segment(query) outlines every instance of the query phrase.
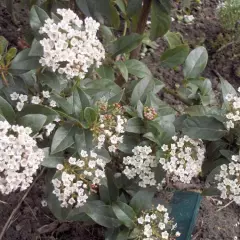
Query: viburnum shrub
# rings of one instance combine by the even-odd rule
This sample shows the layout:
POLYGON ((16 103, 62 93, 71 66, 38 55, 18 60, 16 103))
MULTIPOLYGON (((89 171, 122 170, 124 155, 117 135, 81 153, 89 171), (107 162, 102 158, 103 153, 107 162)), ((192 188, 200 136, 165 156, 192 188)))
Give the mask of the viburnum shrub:
POLYGON ((16 56, 9 54, 15 50, 7 49, 7 43, 4 38, 0 38, 0 81, 0 190, 3 195, 28 188, 39 168, 45 167, 48 172, 46 187, 49 207, 57 219, 71 221, 92 221, 106 228, 106 239, 112 240, 119 239, 152 240, 177 239, 180 235, 175 220, 165 206, 156 201, 155 194, 163 189, 172 189, 179 183, 183 184, 185 189, 198 178, 203 182, 197 190, 205 194, 219 194, 222 198, 233 200, 239 205, 239 160, 240 131, 238 130, 239 100, 238 92, 225 80, 220 77, 221 98, 216 98, 210 80, 201 76, 207 64, 208 54, 205 48, 201 46, 191 50, 180 34, 169 31, 171 19, 171 4, 157 0, 140 2, 134 6, 123 1, 116 2, 99 0, 77 1, 78 14, 69 9, 59 9, 50 15, 37 6, 33 6, 30 12, 30 23, 34 37, 30 47, 19 52, 16 56), (146 65, 137 59, 142 43, 149 42, 163 36, 169 47, 160 57, 162 66, 170 68, 182 67, 184 77, 176 89, 171 89, 162 81, 154 76, 146 65), (158 96, 162 92, 172 95, 178 100, 175 105, 170 105, 158 96), (151 15, 151 27, 145 28, 149 15, 151 15))

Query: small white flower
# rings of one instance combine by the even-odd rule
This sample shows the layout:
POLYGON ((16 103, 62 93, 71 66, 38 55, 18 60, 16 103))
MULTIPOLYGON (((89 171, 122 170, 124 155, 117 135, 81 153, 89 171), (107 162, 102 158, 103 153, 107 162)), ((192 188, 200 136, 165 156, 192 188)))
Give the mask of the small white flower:
POLYGON ((41 203, 42 207, 46 207, 48 205, 46 200, 42 200, 41 203))
POLYGON ((52 100, 51 100, 49 105, 52 107, 56 107, 57 106, 56 101, 52 100))
POLYGON ((162 235, 161 235, 163 239, 168 239, 169 237, 169 233, 166 231, 162 232, 162 235))
POLYGON ((81 157, 86 158, 84 157, 88 157, 88 155, 87 151, 83 150, 82 149, 80 155, 81 153, 81 157))
POLYGON ((175 235, 177 237, 181 236, 181 234, 178 230, 175 235))
POLYGON ((142 217, 138 218, 137 220, 139 224, 143 224, 144 222, 144 218, 142 217))
POLYGON ((10 93, 11 100, 16 101, 14 100, 18 100, 19 96, 19 94, 15 92, 14 91, 11 95, 10 93))
POLYGON ((23 103, 27 101, 28 100, 28 96, 26 95, 20 94, 19 99, 19 101, 23 103))
POLYGON ((158 225, 158 226, 160 230, 164 230, 166 226, 165 223, 160 222, 158 225))
POLYGON ((46 132, 46 136, 50 136, 51 133, 54 129, 56 125, 57 124, 50 123, 49 124, 45 126, 45 128, 47 131, 46 132))
POLYGON ((50 94, 49 91, 42 91, 42 93, 43 97, 47 99, 50 98, 50 94))
POLYGON ((31 102, 31 103, 36 104, 40 104, 41 103, 41 99, 37 96, 33 96, 31 102))
POLYGON ((64 166, 61 164, 57 164, 56 169, 58 169, 60 171, 64 169, 64 166))
POLYGON ((23 109, 24 105, 24 103, 22 102, 17 102, 17 103, 16 107, 18 111, 21 111, 23 109))

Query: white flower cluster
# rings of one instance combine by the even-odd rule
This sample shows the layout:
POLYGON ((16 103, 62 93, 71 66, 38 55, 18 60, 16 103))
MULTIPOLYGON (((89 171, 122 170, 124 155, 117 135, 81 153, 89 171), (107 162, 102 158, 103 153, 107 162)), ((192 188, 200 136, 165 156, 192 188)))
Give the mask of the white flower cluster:
POLYGON ((75 206, 76 208, 81 206, 85 203, 88 198, 88 189, 90 185, 100 184, 101 179, 105 177, 105 173, 104 169, 105 169, 106 162, 100 158, 98 158, 97 154, 91 151, 89 156, 86 151, 81 150, 81 159, 72 158, 74 157, 69 158, 67 163, 63 164, 58 164, 56 168, 61 172, 61 178, 53 178, 52 182, 54 186, 54 190, 53 192, 58 198, 61 203, 61 207, 67 207, 70 205, 75 206))
POLYGON ((33 176, 36 172, 44 158, 44 152, 38 148, 35 140, 29 135, 32 131, 30 128, 16 125, 11 125, 6 121, 0 121, 0 136, 1 134, 0 143, 0 192, 3 194, 8 194, 20 188, 21 191, 25 190, 29 187, 33 180, 33 176))
POLYGON ((164 154, 164 157, 160 158, 159 162, 162 164, 163 169, 167 171, 172 181, 180 181, 184 183, 190 183, 191 179, 196 176, 201 172, 201 168, 205 157, 205 148, 201 140, 194 140, 185 135, 184 137, 179 137, 175 136, 171 139, 173 139, 174 143, 167 145, 162 145, 162 150, 164 154))
POLYGON ((107 143, 109 152, 116 152, 118 145, 123 142, 123 134, 125 131, 125 126, 127 122, 127 120, 123 115, 123 110, 121 105, 120 104, 108 105, 107 102, 102 101, 98 103, 100 112, 99 115, 99 119, 91 129, 97 142, 97 148, 99 149, 103 148, 105 143, 107 143))
POLYGON ((217 188, 221 191, 221 198, 233 200, 236 204, 240 205, 240 156, 236 155, 233 155, 232 158, 233 162, 229 163, 228 165, 224 164, 221 166, 221 170, 219 174, 215 176, 215 180, 219 181, 218 182, 217 188))
MULTIPOLYGON (((27 95, 19 94, 16 92, 12 92, 14 93, 10 94, 10 97, 12 101, 18 101, 16 105, 17 110, 20 111, 23 109, 25 102, 29 102, 27 101, 29 100, 27 95)), ((40 104, 44 101, 38 96, 32 96, 31 101, 32 104, 40 104)), ((43 98, 48 99, 50 98, 50 94, 49 91, 42 91, 42 94, 43 98)), ((52 107, 56 107, 56 102, 53 100, 52 99, 49 103, 50 106, 52 107)))
MULTIPOLYGON (((226 121, 226 125, 227 129, 229 129, 233 128, 240 123, 240 97, 236 96, 232 94, 227 94, 225 99, 229 102, 229 106, 230 110, 229 111, 226 115, 226 117, 228 120, 226 121)), ((238 88, 238 92, 240 92, 240 88, 238 88)))
POLYGON ((125 170, 124 168, 123 172, 126 176, 128 179, 132 179, 136 177, 137 177, 141 180, 138 183, 140 187, 155 186, 157 183, 155 179, 155 175, 152 169, 152 168, 157 167, 157 162, 155 156, 149 155, 152 153, 152 149, 150 147, 146 146, 137 146, 131 151, 135 154, 132 156, 128 156, 123 158, 123 163, 125 166, 125 170))
POLYGON ((139 228, 144 230, 142 232, 143 235, 141 239, 144 240, 173 240, 180 236, 180 232, 176 232, 175 230, 177 226, 177 224, 173 224, 173 222, 170 218, 166 208, 162 205, 159 204, 156 209, 152 209, 145 212, 143 212, 142 216, 137 219, 137 223, 139 228))
POLYGON ((193 22, 195 18, 193 15, 184 15, 183 18, 185 22, 189 24, 193 23, 193 22))
POLYGON ((102 61, 105 57, 105 51, 101 43, 97 37, 97 32, 100 26, 100 24, 91 18, 85 18, 84 23, 71 9, 57 9, 57 13, 62 16, 62 20, 56 24, 53 19, 46 19, 44 26, 40 30, 40 34, 45 34, 46 38, 40 41, 40 43, 43 47, 43 56, 40 60, 41 65, 49 67, 54 73, 56 70, 61 74, 65 74, 68 79, 78 76, 82 79, 88 71, 88 70, 94 63, 98 68, 102 63, 102 61))

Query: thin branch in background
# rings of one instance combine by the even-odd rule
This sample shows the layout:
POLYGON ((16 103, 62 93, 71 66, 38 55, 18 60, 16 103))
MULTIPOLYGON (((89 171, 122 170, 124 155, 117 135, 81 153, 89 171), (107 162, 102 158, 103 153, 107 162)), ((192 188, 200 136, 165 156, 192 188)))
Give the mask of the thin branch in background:
POLYGON ((233 200, 229 202, 229 203, 222 207, 217 210, 217 212, 218 212, 224 209, 230 205, 235 201, 233 200))
MULTIPOLYGON (((150 11, 151 7, 152 0, 143 0, 143 4, 139 20, 137 27, 136 32, 137 33, 142 35, 144 33, 146 26, 146 25, 150 11)), ((139 55, 141 48, 141 43, 138 47, 131 52, 130 57, 132 59, 137 59, 139 55)))
POLYGON ((31 185, 27 190, 17 205, 13 210, 11 214, 5 224, 0 234, 0 240, 2 240, 4 235, 6 231, 10 226, 12 222, 12 220, 19 209, 22 203, 25 199, 31 190, 32 188, 42 175, 44 173, 45 169, 44 167, 39 174, 35 179, 31 185))

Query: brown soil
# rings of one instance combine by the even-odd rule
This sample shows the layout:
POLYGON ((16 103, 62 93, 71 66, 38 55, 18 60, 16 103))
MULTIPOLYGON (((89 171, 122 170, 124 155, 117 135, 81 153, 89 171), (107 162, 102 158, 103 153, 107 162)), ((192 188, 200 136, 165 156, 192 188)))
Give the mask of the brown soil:
MULTIPOLYGON (((34 186, 20 208, 16 215, 12 220, 11 225, 6 232, 3 240, 36 240, 40 239, 47 240, 63 240, 67 239, 76 240, 103 240, 103 229, 96 227, 87 227, 82 225, 82 223, 61 223, 57 222, 50 212, 47 207, 42 207, 41 202, 44 198, 44 179, 42 178, 34 186)), ((204 76, 212 80, 214 88, 217 90, 218 80, 213 70, 217 71, 225 78, 236 86, 239 86, 239 79, 234 73, 234 69, 239 63, 239 59, 230 60, 233 55, 231 47, 226 49, 220 54, 215 54, 216 50, 212 46, 211 42, 216 40, 219 33, 223 32, 215 16, 215 11, 218 0, 202 0, 203 3, 200 11, 196 9, 192 12, 195 17, 195 23, 191 25, 185 25, 181 23, 173 22, 173 29, 181 32, 192 47, 204 43, 208 49, 210 57, 204 76)), ((211 199, 204 198, 202 202, 196 226, 192 239, 195 240, 228 240, 232 239, 236 236, 240 239, 240 225, 236 226, 237 222, 240 221, 240 208, 233 204, 219 212, 216 212, 218 206, 213 203, 211 199)), ((10 16, 3 5, 3 0, 0 1, 0 34, 7 38, 11 45, 18 46, 19 37, 21 39, 28 28, 29 30, 27 9, 16 0, 14 7, 15 13, 19 24, 15 25, 12 21, 10 16)), ((183 78, 181 70, 177 71, 171 70, 161 67, 159 57, 164 50, 166 45, 163 40, 159 40, 159 47, 153 56, 149 56, 144 60, 152 70, 156 77, 161 77, 167 85, 174 88, 175 84, 180 82, 183 78)), ((16 206, 24 193, 15 193, 8 196, 0 196, 0 232, 12 211, 16 206)), ((177 101, 171 98, 172 103, 177 101)))

